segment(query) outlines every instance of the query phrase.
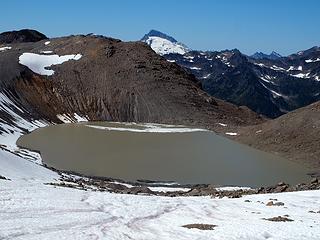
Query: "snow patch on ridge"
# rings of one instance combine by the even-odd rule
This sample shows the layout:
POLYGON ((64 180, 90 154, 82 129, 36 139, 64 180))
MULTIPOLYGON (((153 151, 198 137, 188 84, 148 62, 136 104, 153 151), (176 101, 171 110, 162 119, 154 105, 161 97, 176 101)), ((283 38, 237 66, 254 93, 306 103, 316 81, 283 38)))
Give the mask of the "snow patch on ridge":
POLYGON ((196 70, 201 70, 201 68, 197 67, 189 67, 189 69, 196 70))
POLYGON ((232 136, 237 136, 238 134, 239 133, 231 132, 227 132, 224 134, 232 136))
POLYGON ((40 51, 40 53, 46 54, 50 54, 54 52, 52 51, 46 50, 48 51, 40 51))
POLYGON ((3 47, 1 47, 0 50, 1 51, 9 50, 13 47, 7 46, 3 47))
POLYGON ((320 61, 320 58, 318 58, 314 60, 310 59, 304 61, 307 63, 317 62, 320 61))
POLYGON ((50 76, 54 74, 54 71, 50 69, 45 69, 54 65, 58 65, 70 60, 78 60, 83 56, 80 54, 75 54, 59 56, 60 55, 43 55, 32 53, 23 53, 19 58, 19 63, 23 65, 28 67, 29 69, 38 74, 43 75, 50 76))

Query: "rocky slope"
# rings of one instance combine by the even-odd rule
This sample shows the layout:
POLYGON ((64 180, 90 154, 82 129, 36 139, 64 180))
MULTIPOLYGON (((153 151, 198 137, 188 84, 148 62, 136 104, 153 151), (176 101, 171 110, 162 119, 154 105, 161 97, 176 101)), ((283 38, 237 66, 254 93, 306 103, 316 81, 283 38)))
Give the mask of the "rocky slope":
POLYGON ((239 135, 234 137, 234 139, 259 149, 277 154, 292 160, 307 164, 309 166, 314 168, 319 176, 320 156, 319 140, 320 132, 320 123, 319 119, 320 113, 320 102, 317 102, 284 115, 274 120, 269 121, 257 126, 246 127, 239 129, 239 135))
POLYGON ((237 50, 211 51, 189 51, 184 53, 180 53, 167 51, 169 54, 162 54, 169 62, 174 62, 183 67, 189 72, 194 74, 201 83, 203 89, 212 96, 222 99, 240 106, 243 105, 248 107, 258 113, 271 118, 275 118, 290 111, 307 105, 320 100, 320 52, 318 47, 313 48, 285 57, 281 57, 274 52, 270 55, 258 54, 253 57, 248 57, 237 50))
MULTIPOLYGON (((17 116, 29 121, 41 119, 50 122, 61 122, 59 116, 66 114, 74 118, 74 112, 91 120, 99 120, 168 123, 192 125, 200 126, 219 130, 217 123, 222 122, 235 126, 260 123, 263 119, 245 107, 239 107, 211 97, 202 90, 194 76, 184 70, 178 65, 170 63, 152 51, 146 44, 139 42, 123 42, 119 40, 98 36, 84 36, 80 35, 46 40, 30 43, 20 43, 0 45, 4 50, 0 52, 0 66, 1 118, 2 126, 17 126, 17 116)), ((8 131, 8 127, 2 127, 1 131, 8 131)), ((22 132, 24 127, 20 127, 22 132)))

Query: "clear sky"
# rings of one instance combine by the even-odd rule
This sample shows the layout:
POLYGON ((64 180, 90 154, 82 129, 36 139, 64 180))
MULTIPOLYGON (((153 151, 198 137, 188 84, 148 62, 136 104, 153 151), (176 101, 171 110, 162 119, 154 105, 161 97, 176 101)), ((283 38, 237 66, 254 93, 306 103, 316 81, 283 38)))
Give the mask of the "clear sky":
POLYGON ((36 29, 51 37, 83 33, 93 33, 105 35, 125 40, 138 40, 152 28, 169 34, 194 49, 205 50, 217 50, 237 48, 247 54, 251 54, 258 50, 268 53, 274 50, 284 55, 299 51, 320 44, 320 0, 50 0, 5 0, 1 1, 0 32, 16 29, 29 28, 36 29))

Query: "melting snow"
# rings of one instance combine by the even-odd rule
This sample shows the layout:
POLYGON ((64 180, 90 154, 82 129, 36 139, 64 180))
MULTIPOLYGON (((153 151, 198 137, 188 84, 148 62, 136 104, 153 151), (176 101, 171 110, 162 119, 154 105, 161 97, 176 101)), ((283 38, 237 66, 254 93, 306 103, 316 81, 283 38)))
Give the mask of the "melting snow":
POLYGON ((50 44, 50 41, 47 41, 43 44, 48 45, 50 44))
POLYGON ((74 113, 73 116, 71 116, 68 114, 59 114, 58 113, 57 118, 60 120, 64 123, 68 123, 81 122, 85 122, 89 121, 88 117, 81 116, 76 113, 74 113))
POLYGON ((30 181, 1 181, 1 188, 0 235, 1 239, 70 239, 173 239, 177 240, 192 239, 252 239, 259 240, 272 239, 283 240, 287 239, 298 240, 320 240, 319 216, 320 190, 288 193, 253 195, 235 199, 203 197, 177 197, 141 196, 122 194, 115 194, 104 192, 83 191, 69 188, 50 186, 30 181), (212 231, 203 231, 196 229, 186 229, 181 226, 194 223, 213 224, 218 226, 212 231), (287 215, 294 222, 271 222, 263 219, 287 215), (265 206, 271 199, 276 199, 284 203, 284 206, 274 207, 265 206))
POLYGON ((270 68, 277 71, 285 71, 285 69, 281 67, 274 65, 271 67, 270 68))
POLYGON ((6 46, 5 47, 1 47, 0 50, 1 51, 9 50, 13 47, 6 46))
POLYGON ((249 190, 252 188, 248 187, 243 187, 231 186, 227 186, 225 187, 220 187, 215 189, 218 191, 232 191, 245 190, 249 190))
POLYGON ((31 131, 39 127, 45 126, 46 124, 45 122, 37 121, 35 120, 31 122, 24 119, 17 113, 24 113, 24 111, 14 104, 5 93, 0 93, 0 109, 8 114, 13 118, 12 123, 0 122, 0 127, 6 130, 0 134, 0 144, 4 145, 7 150, 13 151, 17 151, 16 141, 26 130, 31 131))
POLYGON ((173 63, 177 61, 174 60, 168 60, 166 61, 173 63))
POLYGON ((124 131, 137 132, 156 133, 172 133, 170 132, 179 133, 195 132, 204 131, 209 131, 205 129, 190 128, 180 127, 171 127, 173 128, 167 127, 162 127, 158 125, 153 125, 149 124, 147 125, 141 125, 145 127, 145 129, 129 128, 112 127, 102 126, 91 125, 87 125, 85 126, 89 127, 102 130, 115 131, 124 131))
POLYGON ((309 74, 310 76, 310 73, 298 73, 300 74, 290 75, 298 78, 310 78, 309 74))
POLYGON ((194 56, 183 56, 183 58, 188 59, 192 59, 190 60, 194 59, 194 56))
POLYGON ((211 73, 208 74, 202 77, 204 79, 206 79, 211 76, 211 73))
POLYGON ((54 70, 45 69, 52 66, 53 65, 58 65, 70 60, 78 60, 83 56, 80 54, 75 54, 59 56, 60 55, 41 55, 33 53, 23 53, 19 58, 19 63, 28 67, 32 71, 41 75, 45 75, 50 76, 54 74, 54 70))
POLYGON ((227 124, 221 123, 216 123, 219 125, 225 127, 227 126, 227 124))
POLYGON ((253 64, 257 65, 261 67, 269 67, 261 63, 255 63, 253 64))
POLYGON ((282 97, 287 99, 288 97, 277 92, 269 88, 261 82, 260 82, 263 86, 264 87, 271 92, 274 98, 282 97))
POLYGON ((320 61, 320 58, 318 58, 314 60, 310 59, 304 61, 307 63, 317 62, 320 61))
POLYGON ((227 132, 224 134, 232 136, 237 136, 238 134, 239 133, 231 132, 227 132))
POLYGON ((189 67, 190 69, 195 70, 201 70, 201 68, 197 67, 189 67))
POLYGON ((39 53, 49 54, 54 52, 52 51, 48 51, 50 50, 46 51, 42 51, 39 53))
POLYGON ((149 189, 153 191, 164 192, 173 192, 177 191, 186 192, 191 190, 190 188, 186 188, 170 187, 148 187, 149 189))
POLYGON ((259 78, 264 81, 268 83, 273 83, 271 81, 266 78, 266 76, 260 76, 259 78))

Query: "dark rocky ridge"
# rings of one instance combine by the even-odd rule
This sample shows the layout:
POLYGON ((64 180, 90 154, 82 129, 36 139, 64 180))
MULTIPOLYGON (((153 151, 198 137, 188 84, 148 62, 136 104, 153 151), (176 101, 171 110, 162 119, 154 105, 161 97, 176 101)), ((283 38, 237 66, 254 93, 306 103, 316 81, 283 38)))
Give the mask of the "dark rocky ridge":
MULTIPOLYGON (((91 120, 127 121, 182 124, 205 127, 215 129, 219 121, 235 126, 259 123, 264 120, 246 107, 239 107, 211 97, 201 89, 195 77, 177 65, 170 63, 152 51, 146 44, 139 42, 122 42, 116 39, 94 36, 73 36, 51 39, 50 45, 44 45, 44 41, 29 43, 12 44, 12 50, 1 52, 0 65, 0 84, 1 92, 5 92, 25 113, 19 113, 30 119, 45 119, 51 122, 61 122, 55 115, 65 113, 76 113, 86 116, 91 120), (34 73, 26 67, 19 64, 18 59, 21 54, 25 52, 38 53, 43 50, 50 50, 59 55, 74 54, 83 54, 82 58, 76 62, 72 60, 52 67, 55 72, 53 76, 44 76, 34 73)), ((10 123, 11 117, 2 111, 1 120, 10 123)))
POLYGON ((41 40, 48 39, 45 35, 35 30, 25 29, 21 29, 23 30, 16 31, 12 31, 4 32, 0 34, 0 44, 18 43, 27 42, 36 42, 41 40))
POLYGON ((307 52, 303 55, 299 55, 291 56, 274 60, 270 59, 254 59, 248 57, 235 49, 218 52, 205 52, 193 51, 189 52, 184 55, 176 54, 168 54, 163 56, 170 61, 174 61, 189 72, 194 74, 201 83, 203 89, 212 96, 219 98, 240 106, 246 106, 259 114, 262 114, 270 118, 276 118, 286 113, 320 100, 320 81, 316 81, 320 76, 320 61, 311 63, 304 62, 310 59, 315 59, 320 58, 320 51, 307 52), (296 77, 300 75, 307 77, 296 77))
MULTIPOLYGON (((183 55, 175 53, 163 55, 168 61, 175 62, 186 69, 190 73, 194 74, 201 83, 203 89, 212 96, 219 98, 240 106, 246 106, 259 114, 272 118, 278 117, 286 113, 320 100, 320 47, 313 47, 313 48, 293 54, 287 57, 282 57, 278 54, 273 52, 269 55, 261 53, 257 53, 252 56, 247 56, 236 49, 219 51, 189 51, 183 55)), ((163 35, 162 33, 158 33, 159 38, 163 35)), ((163 38, 168 39, 165 33, 163 38)), ((146 41, 144 37, 141 41, 146 41)))

